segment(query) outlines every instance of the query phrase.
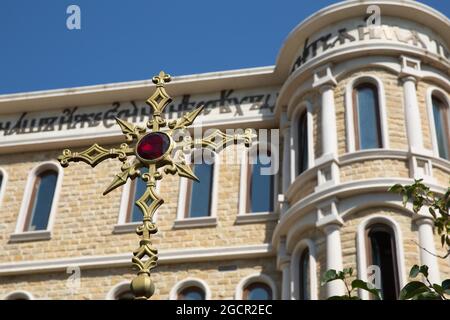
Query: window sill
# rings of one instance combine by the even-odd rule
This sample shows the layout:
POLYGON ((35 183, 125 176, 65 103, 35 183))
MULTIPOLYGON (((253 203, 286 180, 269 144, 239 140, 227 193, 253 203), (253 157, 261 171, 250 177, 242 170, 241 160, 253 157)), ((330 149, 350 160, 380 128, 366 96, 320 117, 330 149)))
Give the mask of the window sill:
POLYGON ((135 232, 137 227, 143 223, 141 222, 132 222, 130 223, 118 224, 113 227, 113 234, 120 234, 129 233, 133 233, 135 232))
POLYGON ((180 220, 175 220, 173 228, 176 229, 188 228, 201 227, 209 227, 214 226, 214 228, 217 224, 217 218, 215 217, 201 217, 197 218, 188 218, 180 220))
POLYGON ((278 220, 278 214, 277 214, 273 212, 259 212, 257 213, 252 213, 238 214, 236 218, 235 224, 236 224, 257 223, 271 221, 278 220))
POLYGON ((15 233, 11 234, 9 243, 23 242, 32 241, 46 240, 50 240, 51 238, 51 231, 47 230, 40 230, 36 231, 28 231, 19 233, 15 233))

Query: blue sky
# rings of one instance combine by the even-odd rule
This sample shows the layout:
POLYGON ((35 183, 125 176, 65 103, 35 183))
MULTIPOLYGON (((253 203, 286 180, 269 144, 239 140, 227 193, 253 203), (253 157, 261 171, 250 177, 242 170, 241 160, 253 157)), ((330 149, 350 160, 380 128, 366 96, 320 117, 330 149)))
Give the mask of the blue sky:
MULTIPOLYGON (((180 75, 272 65, 284 40, 292 29, 306 17, 323 7, 339 1, 327 0, 302 1, 298 0, 229 0, 223 1, 201 0, 177 0, 167 1, 135 0, 131 1, 95 0, 43 0, 39 1, 11 0, 1 0, 0 5, 0 94, 50 89, 126 81, 148 79, 162 69, 173 75, 180 75), (66 25, 66 9, 71 3, 81 7, 81 30, 67 30, 66 25)), ((450 16, 450 0, 422 0, 427 4, 450 16)))

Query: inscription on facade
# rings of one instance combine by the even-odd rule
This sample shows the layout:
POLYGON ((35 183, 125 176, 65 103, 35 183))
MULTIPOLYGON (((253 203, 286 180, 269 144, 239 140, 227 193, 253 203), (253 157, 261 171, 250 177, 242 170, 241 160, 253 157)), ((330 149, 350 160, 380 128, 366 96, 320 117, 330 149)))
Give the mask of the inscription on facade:
MULTIPOLYGON (((52 132, 67 131, 79 129, 100 128, 108 129, 116 125, 115 116, 133 123, 145 121, 150 115, 150 108, 143 102, 130 101, 128 102, 115 102, 108 106, 84 107, 76 107, 66 108, 60 111, 54 111, 35 113, 26 112, 6 119, 0 117, 0 136, 12 136, 52 132)), ((209 118, 217 120, 231 118, 237 120, 246 116, 257 115, 273 115, 277 94, 276 90, 241 92, 233 90, 222 90, 217 94, 193 97, 189 95, 178 97, 165 109, 165 118, 170 119, 178 118, 183 114, 194 109, 201 104, 205 106, 201 116, 205 117, 203 122, 207 123, 209 118)))
POLYGON ((335 31, 320 36, 313 41, 308 38, 306 39, 301 52, 296 59, 291 71, 293 72, 309 60, 336 47, 351 43, 355 43, 363 41, 378 40, 394 41, 402 44, 406 44, 427 50, 450 61, 450 52, 440 41, 433 37, 412 29, 407 29, 396 26, 385 25, 368 27, 365 25, 360 25, 355 28, 340 28, 335 31))

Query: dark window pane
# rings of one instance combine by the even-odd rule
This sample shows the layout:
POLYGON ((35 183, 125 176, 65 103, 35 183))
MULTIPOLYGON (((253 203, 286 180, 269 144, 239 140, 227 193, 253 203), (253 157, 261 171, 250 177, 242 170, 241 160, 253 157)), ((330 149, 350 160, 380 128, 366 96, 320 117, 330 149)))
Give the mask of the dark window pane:
POLYGON ((209 216, 210 212, 212 193, 213 172, 214 164, 200 163, 202 164, 194 164, 194 171, 195 175, 199 178, 200 182, 192 181, 191 189, 191 193, 189 205, 189 217, 202 217, 209 216))
POLYGON ((37 230, 45 230, 47 226, 52 204, 55 190, 57 178, 57 173, 53 171, 46 171, 39 175, 36 180, 34 188, 34 197, 31 199, 33 203, 31 203, 32 207, 30 223, 28 227, 28 231, 37 230))
POLYGON ((251 166, 251 172, 250 193, 251 205, 250 212, 269 212, 273 211, 273 197, 274 199, 273 184, 274 177, 272 174, 268 175, 267 173, 270 173, 271 169, 268 169, 272 166, 270 155, 266 155, 260 154, 257 159, 257 162, 251 166))
POLYGON ((265 284, 261 283, 255 283, 250 285, 245 289, 244 294, 244 298, 247 300, 272 300, 272 292, 270 288, 270 287, 265 284))
POLYGON ((310 298, 310 280, 309 257, 309 250, 305 249, 302 254, 300 258, 299 264, 299 296, 300 300, 309 300, 310 298))
POLYGON ((2 191, 2 187, 3 177, 0 173, 0 193, 2 191))
POLYGON ((366 84, 358 87, 357 89, 357 100, 358 126, 360 149, 381 148, 379 115, 378 96, 376 86, 366 84))
POLYGON ((299 161, 298 166, 298 174, 300 174, 306 170, 308 166, 308 139, 307 134, 308 130, 307 125, 307 114, 305 111, 301 116, 299 120, 298 135, 298 150, 299 154, 298 157, 299 161))
POLYGON ((205 300, 205 295, 204 291, 200 288, 196 287, 189 287, 187 288, 182 290, 179 294, 178 299, 181 300, 205 300))
MULTIPOLYGON (((130 222, 135 222, 142 221, 143 217, 143 215, 140 208, 135 204, 138 199, 145 193, 146 189, 146 182, 144 181, 140 178, 136 178, 134 181, 134 185, 132 186, 134 190, 132 207, 132 211, 130 219, 130 222)), ((142 168, 139 170, 143 173, 147 173, 148 172, 148 168, 142 168)), ((151 198, 147 205, 150 205, 152 201, 151 198)))
POLYGON ((375 226, 368 232, 371 249, 371 254, 372 264, 377 266, 380 268, 381 276, 381 291, 384 300, 395 300, 397 297, 398 286, 397 281, 397 268, 394 244, 394 240, 390 231, 385 226, 375 226))
POLYGON ((116 298, 116 300, 134 300, 135 296, 134 295, 131 291, 126 291, 124 292, 119 294, 116 298))
POLYGON ((433 97, 433 110, 434 122, 436 134, 437 143, 438 145, 439 157, 449 159, 449 141, 448 132, 447 125, 448 127, 446 116, 447 118, 446 110, 444 104, 440 100, 433 97))

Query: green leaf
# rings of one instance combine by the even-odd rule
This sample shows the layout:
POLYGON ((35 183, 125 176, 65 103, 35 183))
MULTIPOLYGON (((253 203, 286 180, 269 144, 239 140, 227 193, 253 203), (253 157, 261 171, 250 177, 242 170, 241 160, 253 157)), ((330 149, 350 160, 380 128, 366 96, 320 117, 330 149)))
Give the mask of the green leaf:
POLYGON ((358 288, 367 291, 371 293, 375 296, 377 300, 381 300, 380 291, 369 284, 361 280, 357 279, 352 281, 351 285, 353 289, 358 288))
POLYGON ((402 198, 403 200, 402 199, 403 205, 404 206, 406 206, 407 203, 409 198, 407 194, 404 194, 402 198))
POLYGON ((433 216, 434 219, 438 218, 437 217, 435 211, 431 206, 429 209, 430 214, 433 216))
POLYGON ((348 296, 332 296, 327 299, 328 300, 346 300, 346 297, 348 296))
POLYGON ((421 273, 426 277, 428 277, 428 266, 424 265, 423 264, 420 268, 420 273, 421 273))
POLYGON ((402 300, 407 300, 412 298, 419 294, 427 292, 431 292, 430 288, 429 288, 423 283, 419 281, 412 281, 404 286, 402 290, 400 292, 399 299, 402 300))
POLYGON ((322 278, 322 285, 323 285, 329 282, 339 279, 336 270, 332 269, 327 271, 326 271, 322 278))
POLYGON ((426 292, 418 294, 414 297, 413 296, 413 300, 442 300, 441 296, 435 292, 426 292))
POLYGON ((353 272, 353 269, 350 267, 351 268, 344 268, 343 271, 344 274, 349 274, 347 275, 351 276, 353 272))
POLYGON ((411 268, 409 276, 411 278, 416 278, 420 271, 420 267, 417 265, 415 265, 411 268))
POLYGON ((441 286, 442 288, 445 293, 450 295, 450 279, 448 279, 443 281, 441 286))
POLYGON ((342 296, 333 296, 328 298, 327 300, 361 300, 360 298, 356 296, 352 296, 350 297, 346 295, 342 296))
MULTIPOLYGON (((441 237, 441 243, 442 247, 444 246, 445 242, 445 238, 446 238, 445 234, 442 234, 441 237)), ((439 233, 443 232, 442 231, 442 228, 437 228, 439 229, 439 233)))
POLYGON ((444 290, 443 289, 440 285, 436 284, 433 284, 433 288, 438 294, 442 295, 444 294, 444 290))
POLYGON ((403 191, 403 186, 400 184, 394 184, 396 185, 392 186, 388 189, 388 192, 399 193, 403 191))

